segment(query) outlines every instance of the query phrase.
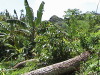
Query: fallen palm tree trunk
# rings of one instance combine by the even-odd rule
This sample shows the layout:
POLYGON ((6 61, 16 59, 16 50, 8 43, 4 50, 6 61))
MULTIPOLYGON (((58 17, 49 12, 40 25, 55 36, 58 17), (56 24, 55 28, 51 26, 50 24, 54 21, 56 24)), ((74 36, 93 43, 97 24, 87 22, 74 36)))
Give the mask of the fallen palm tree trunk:
POLYGON ((67 73, 71 71, 77 69, 75 68, 79 67, 80 61, 84 61, 87 60, 88 56, 90 56, 90 53, 87 51, 80 54, 80 55, 65 61, 58 63, 48 66, 35 70, 21 75, 59 75, 65 73, 67 73))
POLYGON ((14 66, 13 69, 17 68, 21 68, 24 67, 27 62, 31 62, 31 61, 35 62, 39 60, 36 59, 29 59, 31 60, 26 60, 19 63, 14 66))

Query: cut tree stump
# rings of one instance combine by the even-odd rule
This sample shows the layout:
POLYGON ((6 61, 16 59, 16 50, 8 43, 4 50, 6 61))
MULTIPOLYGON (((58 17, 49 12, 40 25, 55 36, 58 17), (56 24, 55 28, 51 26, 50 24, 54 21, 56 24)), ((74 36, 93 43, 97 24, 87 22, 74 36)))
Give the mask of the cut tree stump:
POLYGON ((90 55, 91 54, 90 53, 88 51, 84 52, 77 56, 68 60, 58 63, 48 66, 35 70, 21 75, 59 75, 64 73, 68 73, 74 70, 78 67, 79 67, 81 61, 86 61, 87 59, 90 55))

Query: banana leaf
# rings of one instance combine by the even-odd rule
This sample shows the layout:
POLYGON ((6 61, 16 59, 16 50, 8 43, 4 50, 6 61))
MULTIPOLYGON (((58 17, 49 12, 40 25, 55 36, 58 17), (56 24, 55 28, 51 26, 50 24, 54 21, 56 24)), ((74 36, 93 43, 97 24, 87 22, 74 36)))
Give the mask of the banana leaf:
POLYGON ((34 18, 34 14, 32 9, 29 5, 27 0, 24 0, 24 3, 26 11, 26 15, 28 23, 31 27, 32 25, 34 29, 34 25, 35 26, 33 22, 34 18))
POLYGON ((36 25, 39 25, 41 22, 42 17, 43 13, 44 5, 45 4, 42 0, 42 3, 41 3, 39 8, 37 12, 36 25))

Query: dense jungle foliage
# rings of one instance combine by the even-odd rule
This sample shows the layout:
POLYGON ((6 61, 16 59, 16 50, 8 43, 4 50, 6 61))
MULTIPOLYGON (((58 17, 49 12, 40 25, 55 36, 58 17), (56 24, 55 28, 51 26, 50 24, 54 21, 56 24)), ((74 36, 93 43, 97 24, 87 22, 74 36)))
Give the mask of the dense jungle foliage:
POLYGON ((91 52, 91 56, 89 57, 88 61, 82 62, 80 66, 80 70, 76 71, 75 75, 99 75, 100 73, 100 14, 93 12, 89 12, 83 13, 78 9, 68 9, 65 13, 63 17, 64 17, 64 19, 60 18, 55 15, 54 15, 47 21, 41 21, 44 7, 44 2, 41 3, 37 12, 37 17, 34 17, 34 13, 32 8, 29 5, 27 1, 28 0, 24 0, 25 7, 26 11, 26 13, 25 15, 23 10, 21 10, 21 14, 19 18, 18 17, 16 10, 14 10, 14 15, 10 15, 10 13, 6 10, 5 12, 1 12, 0 15, 0 75, 17 75, 34 70, 39 68, 45 66, 59 62, 69 59, 76 56, 85 51, 87 51, 91 52), (16 64, 20 62, 29 59, 37 59, 38 61, 31 62, 27 62, 22 68, 15 69, 11 68, 16 64))

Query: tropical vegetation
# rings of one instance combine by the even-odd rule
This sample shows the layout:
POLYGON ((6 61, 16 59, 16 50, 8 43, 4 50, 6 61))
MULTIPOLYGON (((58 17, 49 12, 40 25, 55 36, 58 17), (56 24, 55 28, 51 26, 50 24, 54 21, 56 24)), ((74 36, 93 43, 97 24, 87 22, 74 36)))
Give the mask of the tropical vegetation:
POLYGON ((19 19, 16 10, 14 10, 14 15, 10 15, 10 14, 7 9, 5 12, 1 12, 0 15, 0 75, 16 75, 21 74, 49 65, 63 61, 71 58, 76 56, 85 51, 89 51, 91 54, 87 61, 81 62, 80 66, 80 70, 75 71, 75 75, 99 75, 100 73, 100 14, 93 12, 89 12, 83 13, 78 9, 68 9, 65 13, 63 17, 64 18, 59 18, 58 16, 54 15, 49 19, 51 20, 42 21, 42 17, 44 9, 44 2, 41 3, 38 10, 37 11, 37 15, 38 16, 34 17, 34 13, 32 8, 29 5, 27 0, 24 0, 24 5, 26 10, 26 14, 22 13, 25 11, 21 10, 21 14, 19 19), (24 67, 13 69, 13 66, 22 61, 28 60, 31 59, 37 59, 38 61, 31 62, 27 62, 24 66, 24 67))

